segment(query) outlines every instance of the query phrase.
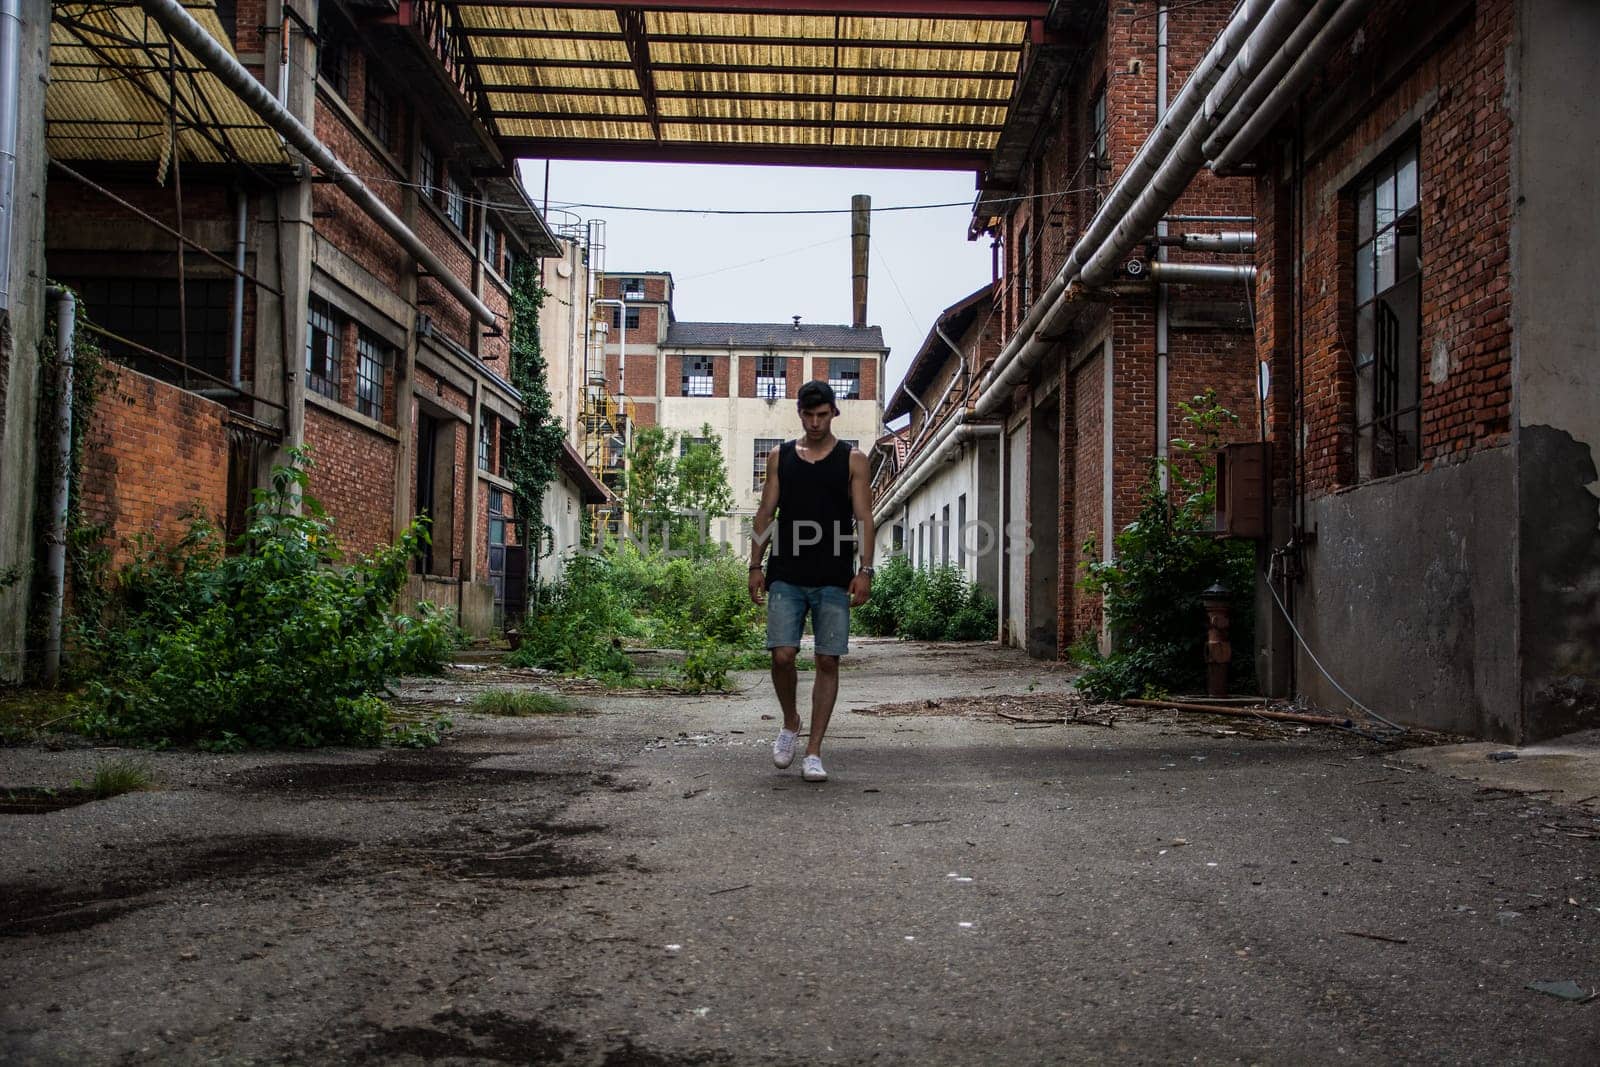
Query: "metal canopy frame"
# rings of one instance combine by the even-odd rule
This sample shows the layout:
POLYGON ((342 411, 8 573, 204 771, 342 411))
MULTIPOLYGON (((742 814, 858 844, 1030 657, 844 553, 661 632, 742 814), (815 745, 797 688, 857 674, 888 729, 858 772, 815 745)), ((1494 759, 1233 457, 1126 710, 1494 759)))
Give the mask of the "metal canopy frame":
POLYGON ((1004 130, 1018 79, 1035 47, 1047 42, 1048 0, 762 0, 643 0, 619 5, 615 0, 400 0, 399 19, 410 20, 430 8, 443 9, 472 65, 478 108, 506 153, 531 158, 861 166, 983 171, 1004 130))

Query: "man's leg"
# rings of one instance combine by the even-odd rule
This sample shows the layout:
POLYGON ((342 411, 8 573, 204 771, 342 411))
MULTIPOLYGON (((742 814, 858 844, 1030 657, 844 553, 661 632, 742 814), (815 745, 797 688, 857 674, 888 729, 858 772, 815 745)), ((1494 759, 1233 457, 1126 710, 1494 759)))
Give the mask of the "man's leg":
MULTIPOLYGON (((811 720, 806 755, 811 756, 820 755, 821 744, 832 714, 838 690, 840 657, 836 655, 826 655, 819 653, 815 657, 815 673, 812 694, 811 720)), ((793 699, 793 691, 791 687, 791 703, 793 699)))
POLYGON ((796 732, 801 728, 796 706, 797 674, 796 659, 798 651, 796 647, 780 646, 771 649, 771 677, 783 717, 784 729, 796 732))

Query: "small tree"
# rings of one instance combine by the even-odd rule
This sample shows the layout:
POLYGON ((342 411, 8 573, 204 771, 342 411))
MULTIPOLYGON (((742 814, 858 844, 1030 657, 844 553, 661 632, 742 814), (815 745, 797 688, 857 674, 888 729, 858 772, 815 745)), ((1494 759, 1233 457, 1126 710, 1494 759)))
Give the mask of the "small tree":
POLYGON ((628 522, 640 544, 650 548, 660 545, 663 531, 668 530, 672 524, 676 483, 674 453, 676 436, 659 427, 649 426, 635 430, 626 463, 623 496, 628 522))
POLYGON ((677 462, 674 502, 680 517, 673 530, 672 542, 674 546, 689 547, 697 556, 709 551, 709 546, 696 525, 697 521, 707 523, 731 513, 734 501, 720 439, 708 423, 702 425, 699 438, 691 441, 677 462))
MULTIPOLYGON (((1179 406, 1195 438, 1173 438, 1168 459, 1156 461, 1142 493, 1139 515, 1115 536, 1113 560, 1092 561, 1097 549, 1092 539, 1084 545, 1087 561, 1079 587, 1102 596, 1105 615, 1113 635, 1113 652, 1092 664, 1078 682, 1078 688, 1095 699, 1119 699, 1197 684, 1203 678, 1205 630, 1201 594, 1219 579, 1235 594, 1232 639, 1235 649, 1249 650, 1253 645, 1253 616, 1243 595, 1254 586, 1254 553, 1251 544, 1208 536, 1216 501, 1216 469, 1213 457, 1226 431, 1238 418, 1218 403, 1215 392, 1210 390, 1179 406), (1165 469, 1170 487, 1163 490, 1158 476, 1165 469)), ((1235 658, 1236 672, 1253 680, 1253 663, 1248 654, 1235 658)))

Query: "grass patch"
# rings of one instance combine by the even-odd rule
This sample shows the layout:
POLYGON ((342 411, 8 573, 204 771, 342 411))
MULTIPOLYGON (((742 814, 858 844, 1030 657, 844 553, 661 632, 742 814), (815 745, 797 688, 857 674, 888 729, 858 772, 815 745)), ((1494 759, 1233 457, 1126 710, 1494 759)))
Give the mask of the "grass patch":
POLYGON ((470 710, 482 714, 510 717, 528 717, 542 715, 569 714, 579 709, 574 703, 561 695, 531 690, 510 690, 502 689, 481 692, 473 700, 470 710))
POLYGON ((129 758, 116 758, 100 764, 95 770, 89 789, 97 800, 152 788, 154 777, 145 765, 129 758))
MULTIPOLYGON (((730 669, 737 670, 769 670, 771 663, 771 655, 769 650, 748 650, 737 653, 730 669)), ((797 657, 796 668, 800 671, 811 671, 815 669, 814 659, 806 657, 797 657)))
POLYGON ((33 740, 40 731, 54 723, 64 722, 71 714, 61 693, 47 690, 27 689, 0 690, 0 744, 21 744, 33 740))

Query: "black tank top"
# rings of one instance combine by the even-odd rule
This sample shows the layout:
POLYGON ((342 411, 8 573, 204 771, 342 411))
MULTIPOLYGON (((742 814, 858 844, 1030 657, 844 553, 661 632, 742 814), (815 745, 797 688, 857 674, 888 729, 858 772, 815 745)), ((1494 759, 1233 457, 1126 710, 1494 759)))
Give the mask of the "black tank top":
POLYGON ((829 455, 813 463, 798 457, 795 440, 781 444, 778 458, 779 498, 765 582, 782 581, 801 586, 834 586, 847 589, 854 574, 855 532, 849 485, 850 445, 838 440, 829 455))

